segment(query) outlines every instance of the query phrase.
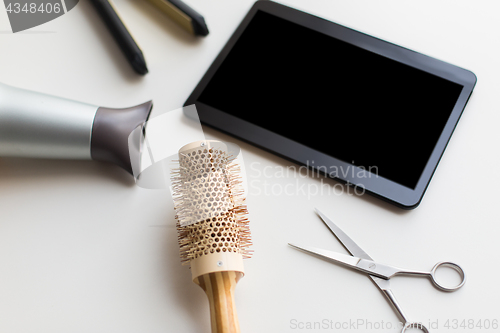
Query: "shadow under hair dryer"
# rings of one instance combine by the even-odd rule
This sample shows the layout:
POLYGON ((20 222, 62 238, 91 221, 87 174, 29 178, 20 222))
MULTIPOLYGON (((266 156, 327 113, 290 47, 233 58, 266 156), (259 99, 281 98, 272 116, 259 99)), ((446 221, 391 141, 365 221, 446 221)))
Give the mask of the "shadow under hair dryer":
MULTIPOLYGON (((128 108, 115 109, 96 106, 13 87, 0 83, 0 157, 54 158, 59 159, 80 159, 93 160, 114 163, 133 175, 131 157, 129 151, 129 134, 140 126, 144 127, 152 108, 152 101, 128 108)), ((141 149, 142 142, 138 142, 136 146, 141 149)))

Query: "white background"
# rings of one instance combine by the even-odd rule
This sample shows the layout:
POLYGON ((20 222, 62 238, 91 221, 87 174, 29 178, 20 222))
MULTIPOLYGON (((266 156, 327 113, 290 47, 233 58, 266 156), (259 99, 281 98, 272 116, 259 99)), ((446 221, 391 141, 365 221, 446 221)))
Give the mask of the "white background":
MULTIPOLYGON (((324 193, 338 183, 315 177, 303 177, 290 171, 284 175, 278 172, 293 165, 280 158, 206 127, 207 137, 239 143, 243 150, 249 184, 248 202, 255 255, 245 263, 246 275, 237 286, 236 298, 242 332, 329 332, 333 329, 295 329, 293 324, 330 320, 342 324, 362 320, 373 325, 339 330, 349 332, 398 332, 397 328, 381 329, 382 322, 395 326, 399 319, 387 301, 366 276, 303 254, 286 246, 289 241, 345 252, 312 211, 315 206, 322 209, 375 259, 385 263, 416 269, 430 269, 437 261, 450 260, 462 264, 469 277, 464 288, 454 293, 438 292, 427 279, 403 277, 393 278, 393 291, 409 317, 425 324, 432 320, 435 332, 458 332, 470 329, 445 327, 446 320, 477 324, 480 320, 500 320, 498 265, 500 225, 498 206, 500 119, 500 49, 499 1, 427 0, 416 1, 330 0, 303 1, 289 0, 281 2, 330 20, 473 71, 479 80, 419 208, 405 212, 374 198, 337 193, 324 193), (279 193, 289 184, 287 193, 279 193), (316 193, 322 183, 323 193, 316 193)), ((169 191, 139 189, 128 174, 114 166, 95 162, 35 160, 0 158, 0 332, 40 333, 115 332, 209 332, 208 304, 201 289, 191 282, 188 268, 179 264, 173 206, 169 191)), ((12 34, 4 8, 0 11, 0 82, 107 107, 125 107, 153 99, 156 112, 179 109, 253 3, 248 0, 191 0, 186 2, 203 14, 211 32, 205 39, 191 37, 145 1, 116 0, 116 7, 145 54, 150 72, 146 77, 136 76, 87 0, 56 20, 24 32, 12 34)), ((476 328, 469 331, 494 331, 476 328)))

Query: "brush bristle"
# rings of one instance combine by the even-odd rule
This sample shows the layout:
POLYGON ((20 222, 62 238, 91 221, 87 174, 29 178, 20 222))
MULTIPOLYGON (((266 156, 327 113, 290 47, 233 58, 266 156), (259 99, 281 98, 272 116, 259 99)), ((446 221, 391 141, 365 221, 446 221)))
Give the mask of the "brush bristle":
POLYGON ((189 150, 180 152, 179 161, 179 168, 173 172, 172 181, 174 196, 181 261, 186 264, 199 257, 216 253, 225 252, 239 253, 245 258, 249 258, 252 251, 248 249, 251 244, 248 215, 241 179, 239 166, 234 163, 234 158, 230 156, 222 149, 197 147, 189 150))

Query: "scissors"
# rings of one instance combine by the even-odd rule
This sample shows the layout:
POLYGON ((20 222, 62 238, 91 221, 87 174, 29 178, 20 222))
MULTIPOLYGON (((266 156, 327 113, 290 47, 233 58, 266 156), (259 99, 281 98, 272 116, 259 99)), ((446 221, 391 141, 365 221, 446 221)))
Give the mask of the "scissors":
POLYGON ((420 323, 413 322, 409 321, 395 297, 390 287, 390 278, 397 275, 409 275, 429 277, 431 281, 440 291, 451 292, 458 290, 465 284, 466 278, 464 270, 457 264, 450 262, 440 262, 435 265, 430 272, 425 271, 409 270, 383 264, 373 261, 371 257, 365 252, 349 237, 327 217, 316 208, 316 212, 322 220, 352 256, 336 252, 319 249, 312 247, 303 247, 289 243, 290 246, 304 252, 348 267, 368 274, 371 279, 375 284, 389 300, 403 321, 401 333, 411 328, 417 329, 427 333, 429 333, 428 329, 420 323), (461 282, 457 285, 453 287, 444 286, 436 278, 436 270, 440 267, 449 267, 458 272, 461 278, 461 282))

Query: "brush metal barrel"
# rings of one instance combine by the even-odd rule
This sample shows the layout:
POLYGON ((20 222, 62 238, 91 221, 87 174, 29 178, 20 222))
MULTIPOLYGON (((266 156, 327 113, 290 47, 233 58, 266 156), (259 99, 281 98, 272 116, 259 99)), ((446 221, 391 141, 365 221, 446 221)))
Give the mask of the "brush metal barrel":
POLYGON ((227 152, 227 145, 218 141, 207 140, 196 142, 186 145, 179 150, 179 171, 174 177, 173 185, 175 192, 177 217, 179 224, 181 256, 190 263, 193 281, 205 274, 224 271, 232 271, 244 274, 243 259, 248 254, 246 249, 249 244, 249 238, 246 215, 246 207, 240 186, 239 175, 232 163, 233 159, 227 152))

